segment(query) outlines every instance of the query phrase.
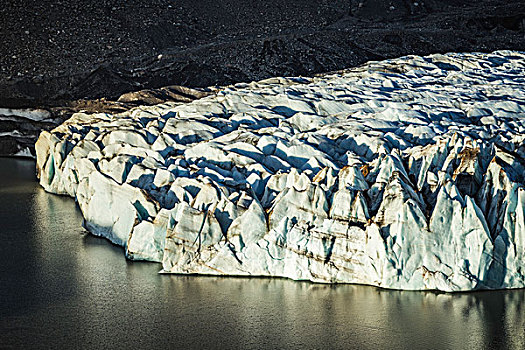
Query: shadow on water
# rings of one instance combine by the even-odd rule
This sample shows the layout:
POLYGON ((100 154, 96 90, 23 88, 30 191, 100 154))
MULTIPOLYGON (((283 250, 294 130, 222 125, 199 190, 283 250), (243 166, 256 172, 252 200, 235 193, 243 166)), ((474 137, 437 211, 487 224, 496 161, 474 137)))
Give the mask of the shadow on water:
POLYGON ((279 279, 208 277, 159 275, 160 264, 134 263, 125 260, 122 249, 102 239, 88 235, 81 227, 81 216, 73 200, 45 193, 37 185, 33 175, 34 162, 0 158, 0 240, 0 348, 58 348, 162 347, 179 348, 277 348, 392 349, 422 348, 445 349, 481 348, 492 349, 502 348, 525 349, 525 290, 452 294, 389 291, 365 286, 316 284, 279 279))

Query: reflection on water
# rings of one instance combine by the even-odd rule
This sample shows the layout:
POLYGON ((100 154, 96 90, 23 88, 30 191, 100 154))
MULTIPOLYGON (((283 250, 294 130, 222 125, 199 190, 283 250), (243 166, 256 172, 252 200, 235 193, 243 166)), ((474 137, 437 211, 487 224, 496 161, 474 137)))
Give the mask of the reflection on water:
POLYGON ((332 286, 290 281, 282 279, 230 278, 158 275, 159 265, 150 263, 132 263, 125 260, 121 248, 87 234, 81 227, 82 218, 73 200, 45 193, 37 185, 33 176, 34 162, 8 159, 0 159, 0 305, 0 347, 51 347, 88 348, 168 346, 172 348, 236 348, 301 348, 388 349, 433 348, 437 349, 498 348, 525 349, 525 290, 460 294, 444 294, 379 290, 372 287, 345 285, 332 286))

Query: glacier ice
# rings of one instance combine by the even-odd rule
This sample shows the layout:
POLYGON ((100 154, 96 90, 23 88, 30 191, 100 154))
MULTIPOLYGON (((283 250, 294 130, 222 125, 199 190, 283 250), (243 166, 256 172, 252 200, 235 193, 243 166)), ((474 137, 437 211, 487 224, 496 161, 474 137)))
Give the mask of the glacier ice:
POLYGON ((36 144, 38 177, 41 185, 49 192, 75 197, 89 231, 124 247, 128 259, 162 262, 162 272, 230 275, 275 276, 329 283, 358 283, 398 289, 455 291, 525 287, 525 52, 500 51, 488 54, 471 53, 405 57, 370 63, 352 69, 313 77, 277 78, 219 88, 214 94, 189 103, 169 103, 135 108, 121 114, 77 114, 52 131, 42 133, 36 144))

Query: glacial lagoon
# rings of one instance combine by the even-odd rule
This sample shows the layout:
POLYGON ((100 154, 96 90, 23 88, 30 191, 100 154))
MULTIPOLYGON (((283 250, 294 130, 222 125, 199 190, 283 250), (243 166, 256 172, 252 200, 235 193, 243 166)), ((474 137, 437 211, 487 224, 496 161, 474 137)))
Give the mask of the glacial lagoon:
POLYGON ((2 242, 0 249, 0 348, 158 348, 165 347, 181 349, 225 348, 256 349, 260 348, 343 349, 417 349, 421 348, 444 349, 525 349, 525 290, 513 290, 454 294, 384 290, 369 286, 317 284, 280 279, 165 275, 157 274, 161 264, 144 262, 131 262, 122 258, 122 248, 87 233, 81 226, 82 216, 73 199, 47 193, 36 183, 34 161, 18 159, 0 159, 0 233, 2 242))

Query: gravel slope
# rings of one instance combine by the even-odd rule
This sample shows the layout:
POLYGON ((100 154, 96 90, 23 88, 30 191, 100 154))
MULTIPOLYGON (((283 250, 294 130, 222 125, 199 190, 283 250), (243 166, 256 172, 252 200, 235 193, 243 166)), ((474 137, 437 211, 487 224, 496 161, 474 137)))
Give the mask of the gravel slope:
POLYGON ((351 67, 368 61, 411 54, 424 54, 455 51, 492 51, 498 49, 524 50, 525 4, 521 1, 401 1, 364 0, 360 2, 344 0, 300 1, 180 0, 122 1, 116 0, 71 2, 56 0, 5 0, 0 10, 0 107, 59 106, 75 99, 114 98, 125 92, 174 84, 199 87, 262 79, 270 76, 307 75, 351 67))

